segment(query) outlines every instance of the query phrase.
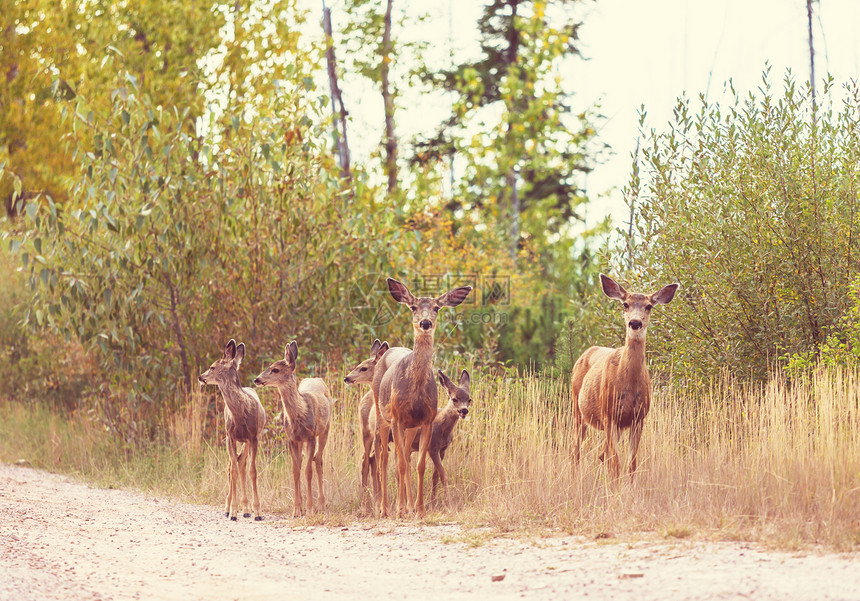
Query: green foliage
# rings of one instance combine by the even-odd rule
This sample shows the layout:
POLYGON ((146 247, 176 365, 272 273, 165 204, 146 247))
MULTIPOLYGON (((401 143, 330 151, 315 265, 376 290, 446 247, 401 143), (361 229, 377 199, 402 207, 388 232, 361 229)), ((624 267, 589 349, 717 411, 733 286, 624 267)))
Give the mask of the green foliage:
POLYGON ((827 347, 830 335, 844 341, 855 324, 842 318, 850 306, 850 284, 857 279, 860 256, 856 249, 858 234, 858 166, 860 162, 860 87, 850 82, 839 95, 830 81, 814 104, 807 89, 798 89, 789 74, 780 93, 774 92, 768 72, 758 92, 744 96, 732 90, 733 102, 727 107, 701 100, 699 111, 693 111, 688 100, 680 99, 667 132, 652 132, 644 152, 646 178, 640 195, 631 197, 636 220, 622 261, 643 266, 641 271, 627 274, 633 282, 647 286, 679 281, 682 289, 653 336, 658 353, 670 353, 676 373, 715 374, 726 368, 739 375, 764 378, 772 363, 786 356, 813 357, 827 347))

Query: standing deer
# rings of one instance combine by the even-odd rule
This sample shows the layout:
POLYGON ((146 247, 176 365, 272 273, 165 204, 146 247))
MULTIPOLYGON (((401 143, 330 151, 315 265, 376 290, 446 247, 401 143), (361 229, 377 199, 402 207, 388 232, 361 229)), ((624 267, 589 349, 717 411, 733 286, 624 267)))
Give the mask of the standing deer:
MULTIPOLYGON (((359 402, 359 415, 362 431, 363 453, 361 469, 362 505, 366 508, 365 501, 367 497, 369 481, 372 477, 374 498, 379 499, 379 486, 376 460, 372 453, 373 449, 373 438, 376 432, 375 421, 372 430, 370 423, 372 415, 375 419, 373 392, 369 389, 359 402)), ((344 378, 345 383, 350 385, 359 383, 372 384, 374 372, 379 361, 389 349, 389 342, 381 342, 376 338, 371 347, 371 356, 360 363, 347 374, 344 378)))
POLYGON ((250 454, 250 477, 253 490, 255 520, 261 520, 257 481, 256 459, 258 448, 258 438, 266 424, 266 414, 256 392, 251 388, 242 387, 238 374, 238 370, 245 355, 245 343, 237 345, 232 338, 224 348, 222 357, 213 363, 198 379, 201 384, 216 384, 220 390, 225 402, 225 419, 229 460, 228 467, 228 488, 225 503, 225 514, 233 521, 237 521, 238 497, 237 484, 241 481, 243 499, 244 517, 250 517, 246 481, 246 462, 250 454), (237 445, 240 441, 244 445, 241 454, 237 454, 237 445))
POLYGON ((636 458, 644 421, 650 406, 650 380, 645 359, 645 339, 651 311, 655 305, 671 302, 680 284, 676 283, 665 286, 652 295, 630 293, 606 275, 600 274, 602 289, 607 296, 622 302, 626 328, 626 344, 621 348, 591 347, 582 354, 573 367, 571 379, 571 391, 576 403, 574 410, 574 438, 573 461, 575 467, 580 460, 581 443, 587 429, 585 424, 605 432, 606 440, 602 457, 608 461, 612 476, 617 479, 620 473, 617 448, 620 431, 629 428, 629 472, 632 480, 636 467, 636 458))
MULTIPOLYGON (((446 406, 438 410, 433 422, 431 438, 428 453, 434 465, 431 494, 431 503, 435 503, 436 485, 441 481, 446 505, 449 504, 447 473, 442 463, 447 449, 452 442, 454 429, 458 422, 467 417, 472 400, 470 394, 470 377, 468 371, 464 369, 461 373, 457 385, 441 370, 437 372, 440 383, 447 393, 449 400, 446 406)), ((419 451, 416 439, 410 452, 419 451)))
MULTIPOLYGON (((390 362, 378 382, 375 372, 373 386, 379 434, 379 473, 382 496, 381 515, 386 517, 388 510, 387 472, 388 456, 388 445, 383 442, 388 440, 389 432, 393 432, 398 465, 398 489, 397 512, 402 517, 405 513, 407 497, 411 509, 413 505, 412 483, 409 472, 409 450, 420 427, 418 474, 418 494, 414 509, 419 517, 424 515, 424 483, 423 479, 432 431, 432 423, 436 415, 438 403, 437 389, 432 366, 434 351, 434 336, 439 309, 446 307, 455 307, 462 303, 472 290, 471 286, 459 287, 438 297, 415 297, 402 282, 387 278, 389 291, 395 301, 406 305, 411 309, 414 340, 413 350, 390 362)), ((388 351, 382 358, 387 358, 393 351, 388 351)))
POLYGON ((316 465, 320 508, 325 510, 325 499, 323 487, 323 462, 322 455, 326 444, 329 431, 332 400, 325 382, 319 378, 306 378, 298 382, 295 373, 298 350, 296 341, 292 341, 285 348, 284 359, 273 363, 254 379, 254 385, 276 387, 278 392, 286 420, 285 424, 292 461, 294 485, 294 518, 303 514, 300 478, 303 444, 307 445, 307 457, 306 476, 309 513, 313 511, 313 494, 312 487, 313 465, 316 465))

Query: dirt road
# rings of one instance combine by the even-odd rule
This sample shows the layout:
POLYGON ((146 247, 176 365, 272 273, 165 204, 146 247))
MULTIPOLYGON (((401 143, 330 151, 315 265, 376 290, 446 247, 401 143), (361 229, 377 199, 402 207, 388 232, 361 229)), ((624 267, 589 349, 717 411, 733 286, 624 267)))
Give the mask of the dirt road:
POLYGON ((0 601, 91 599, 217 600, 330 598, 357 599, 539 599, 610 598, 614 600, 753 599, 860 600, 860 556, 771 553, 741 543, 662 542, 608 543, 575 537, 543 539, 536 543, 495 538, 477 547, 454 541, 472 535, 456 526, 423 526, 385 521, 354 524, 346 528, 312 527, 294 528, 289 519, 227 521, 217 508, 176 503, 133 492, 95 489, 53 474, 0 464, 0 601))

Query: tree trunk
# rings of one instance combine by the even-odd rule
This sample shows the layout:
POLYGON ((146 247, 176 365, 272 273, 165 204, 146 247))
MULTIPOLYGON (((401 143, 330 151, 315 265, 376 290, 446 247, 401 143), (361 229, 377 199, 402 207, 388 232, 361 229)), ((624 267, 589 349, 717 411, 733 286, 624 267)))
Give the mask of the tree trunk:
POLYGON ((394 194, 397 189, 397 144, 394 125, 394 104, 389 81, 389 67, 391 60, 391 17, 393 0, 387 0, 386 12, 384 19, 384 27, 380 73, 382 93, 385 113, 386 157, 386 167, 388 178, 388 194, 394 194))
POLYGON ((349 182, 351 181, 350 154, 348 144, 346 118, 348 114, 345 108, 338 82, 331 21, 331 10, 323 4, 323 26, 326 39, 326 56, 327 68, 331 91, 331 98, 333 114, 333 125, 334 143, 338 154, 341 171, 341 176, 349 182))

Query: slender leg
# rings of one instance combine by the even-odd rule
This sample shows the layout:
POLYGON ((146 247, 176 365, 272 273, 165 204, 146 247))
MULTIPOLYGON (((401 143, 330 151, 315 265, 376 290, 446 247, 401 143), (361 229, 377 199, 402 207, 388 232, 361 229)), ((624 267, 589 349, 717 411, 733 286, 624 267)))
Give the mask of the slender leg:
POLYGON ((293 469, 294 491, 294 517, 299 517, 302 513, 302 497, 300 481, 301 461, 301 443, 297 442, 290 442, 290 449, 293 469))
POLYGON ((378 423, 378 435, 375 442, 378 450, 376 454, 379 459, 378 479, 381 492, 380 513, 381 517, 387 517, 389 504, 387 480, 387 473, 389 457, 389 448, 390 424, 381 420, 378 423))
POLYGON ((407 479, 406 484, 407 506, 410 511, 414 511, 415 507, 415 500, 412 488, 411 471, 411 456, 415 437, 419 434, 420 429, 416 428, 412 428, 404 430, 404 443, 403 447, 406 460, 406 469, 407 479))
POLYGON ((440 453, 437 451, 430 451, 429 454, 434 465, 434 469, 432 481, 431 503, 435 504, 436 487, 438 482, 441 480, 443 488, 444 500, 446 507, 450 507, 447 483, 447 474, 442 463, 442 459, 440 453))
POLYGON ((421 434, 419 452, 419 460, 417 465, 418 471, 418 493, 416 507, 416 514, 420 517, 425 516, 424 497, 424 477, 426 465, 426 461, 432 435, 432 423, 427 423, 421 430, 421 434))
POLYGON ((606 420, 606 443, 604 453, 606 462, 608 460, 610 474, 613 479, 618 479, 620 472, 620 467, 617 449, 619 434, 618 426, 610 420, 606 420))
POLYGON ((324 511, 326 506, 323 484, 323 452, 327 442, 328 432, 325 432, 319 436, 316 452, 314 456, 314 462, 316 469, 319 497, 319 503, 321 511, 324 511))
POLYGON ((257 483, 257 472, 256 463, 258 451, 258 440, 255 438, 249 443, 250 447, 250 476, 253 489, 253 507, 256 521, 263 520, 260 511, 260 504, 257 483))
POLYGON ((635 420, 629 431, 629 443, 630 451, 629 472, 632 483, 637 464, 637 454, 643 428, 644 422, 635 420))
MULTIPOLYGON (((371 455, 372 451, 373 439, 371 434, 368 432, 363 435, 363 454, 361 468, 361 503, 362 511, 366 511, 370 493, 369 488, 370 485, 369 480, 370 476, 373 471, 373 478, 376 479, 375 466, 370 465, 375 461, 371 455)), ((374 495, 376 492, 376 486, 374 482, 374 495)))
POLYGON ((237 485, 239 478, 239 470, 236 443, 237 442, 228 436, 228 453, 230 458, 231 468, 231 483, 229 496, 230 500, 229 514, 230 520, 237 521, 238 494, 237 485))
POLYGON ((580 461, 581 451, 581 445, 587 430, 587 426, 583 423, 581 413, 578 407, 574 407, 573 424, 573 430, 574 442, 572 454, 572 460, 574 472, 577 469, 580 461))
POLYGON ((307 485, 308 507, 308 514, 313 514, 313 497, 312 484, 313 468, 316 444, 316 438, 312 436, 307 442, 307 461, 305 471, 307 485))
POLYGON ((404 449, 404 432, 402 426, 398 423, 393 423, 394 444, 397 461, 398 488, 397 507, 397 511, 398 517, 404 517, 407 508, 406 501, 407 467, 407 460, 404 449))
POLYGON ((251 517, 251 507, 248 496, 247 473, 247 469, 248 457, 250 453, 250 442, 245 442, 242 451, 239 455, 238 460, 239 469, 242 485, 243 500, 240 509, 244 509, 243 517, 247 518, 251 517))
POLYGON ((228 438, 226 444, 228 456, 227 471, 227 490, 225 500, 225 516, 229 518, 230 514, 230 507, 233 482, 233 463, 230 459, 230 443, 228 438))

